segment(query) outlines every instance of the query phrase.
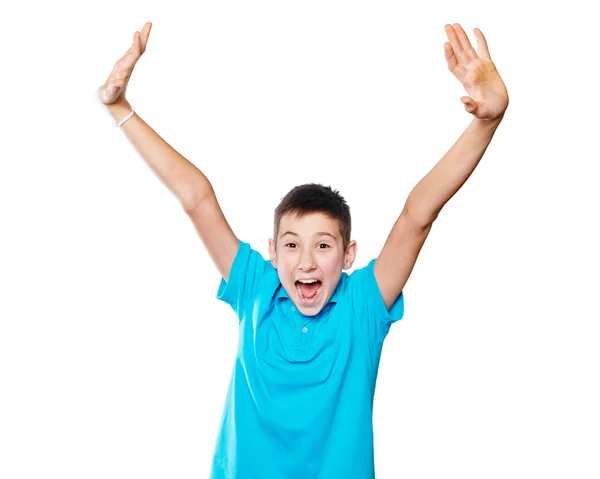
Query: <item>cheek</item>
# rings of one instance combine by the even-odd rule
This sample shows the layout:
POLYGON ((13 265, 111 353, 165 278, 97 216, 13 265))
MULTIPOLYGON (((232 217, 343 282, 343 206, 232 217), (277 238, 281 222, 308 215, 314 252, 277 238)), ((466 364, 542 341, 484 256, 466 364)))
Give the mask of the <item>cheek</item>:
POLYGON ((278 269, 281 274, 288 274, 292 272, 294 268, 294 263, 293 258, 283 255, 278 257, 278 269))
POLYGON ((343 258, 335 257, 332 256, 331 258, 327 258, 326 260, 322 262, 321 267, 322 271, 328 276, 333 276, 338 275, 343 265, 343 258))

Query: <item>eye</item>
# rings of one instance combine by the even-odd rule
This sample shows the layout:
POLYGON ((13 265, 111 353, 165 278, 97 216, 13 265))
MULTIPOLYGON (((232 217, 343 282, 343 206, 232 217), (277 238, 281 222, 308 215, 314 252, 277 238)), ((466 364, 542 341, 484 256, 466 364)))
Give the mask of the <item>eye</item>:
POLYGON ((326 249, 331 247, 328 244, 322 243, 320 244, 319 245, 319 249, 326 249))
POLYGON ((285 246, 287 247, 294 248, 296 247, 295 243, 287 243, 285 246))

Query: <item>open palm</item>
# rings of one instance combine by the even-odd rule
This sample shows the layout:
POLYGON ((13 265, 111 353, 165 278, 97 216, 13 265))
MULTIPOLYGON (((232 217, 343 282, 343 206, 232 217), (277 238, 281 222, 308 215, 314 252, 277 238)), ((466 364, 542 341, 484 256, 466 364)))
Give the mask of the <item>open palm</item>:
POLYGON ((459 24, 444 26, 449 41, 444 44, 446 58, 449 70, 455 75, 462 84, 469 95, 461 98, 467 112, 482 120, 492 120, 501 117, 504 113, 508 105, 508 93, 506 87, 490 57, 486 40, 482 32, 478 29, 474 30, 477 41, 479 55, 473 48, 465 32, 459 24))
POLYGON ((132 46, 128 50, 121 59, 117 61, 105 83, 97 91, 99 101, 106 105, 112 104, 118 101, 125 101, 125 95, 128 83, 135 65, 141 56, 145 51, 152 24, 148 21, 139 33, 137 30, 134 34, 132 46))

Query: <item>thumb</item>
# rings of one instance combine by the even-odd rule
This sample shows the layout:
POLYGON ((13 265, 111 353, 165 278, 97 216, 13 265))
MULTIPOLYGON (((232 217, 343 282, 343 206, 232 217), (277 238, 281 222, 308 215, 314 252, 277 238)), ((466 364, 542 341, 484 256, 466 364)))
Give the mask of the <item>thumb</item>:
POLYGON ((105 84, 99 88, 97 92, 97 96, 101 103, 106 104, 110 104, 115 102, 121 90, 124 85, 122 80, 117 80, 115 81, 110 81, 105 84))
POLYGON ((117 96, 122 88, 123 87, 115 84, 109 84, 108 87, 110 95, 111 94, 115 94, 113 95, 117 96))
POLYGON ((475 112, 478 108, 478 104, 472 98, 468 97, 461 97, 460 99, 461 101, 464 105, 466 111, 471 114, 474 114, 475 112))
POLYGON ((125 84, 124 80, 120 79, 114 79, 108 81, 108 85, 107 87, 113 91, 118 92, 125 84))
POLYGON ((108 96, 116 96, 121 88, 120 86, 113 84, 108 84, 106 88, 107 91, 106 92, 108 96))

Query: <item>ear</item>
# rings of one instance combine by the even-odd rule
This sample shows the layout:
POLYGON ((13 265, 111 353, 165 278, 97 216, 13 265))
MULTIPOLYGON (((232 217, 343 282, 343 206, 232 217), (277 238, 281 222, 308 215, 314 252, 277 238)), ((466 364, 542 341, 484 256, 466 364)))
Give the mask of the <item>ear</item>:
POLYGON ((357 245, 355 240, 351 240, 346 250, 344 258, 344 264, 343 269, 349 269, 352 265, 355 260, 357 252, 357 245))
POLYGON ((269 239, 269 254, 271 263, 274 268, 277 269, 277 255, 276 250, 275 243, 273 239, 269 239))

